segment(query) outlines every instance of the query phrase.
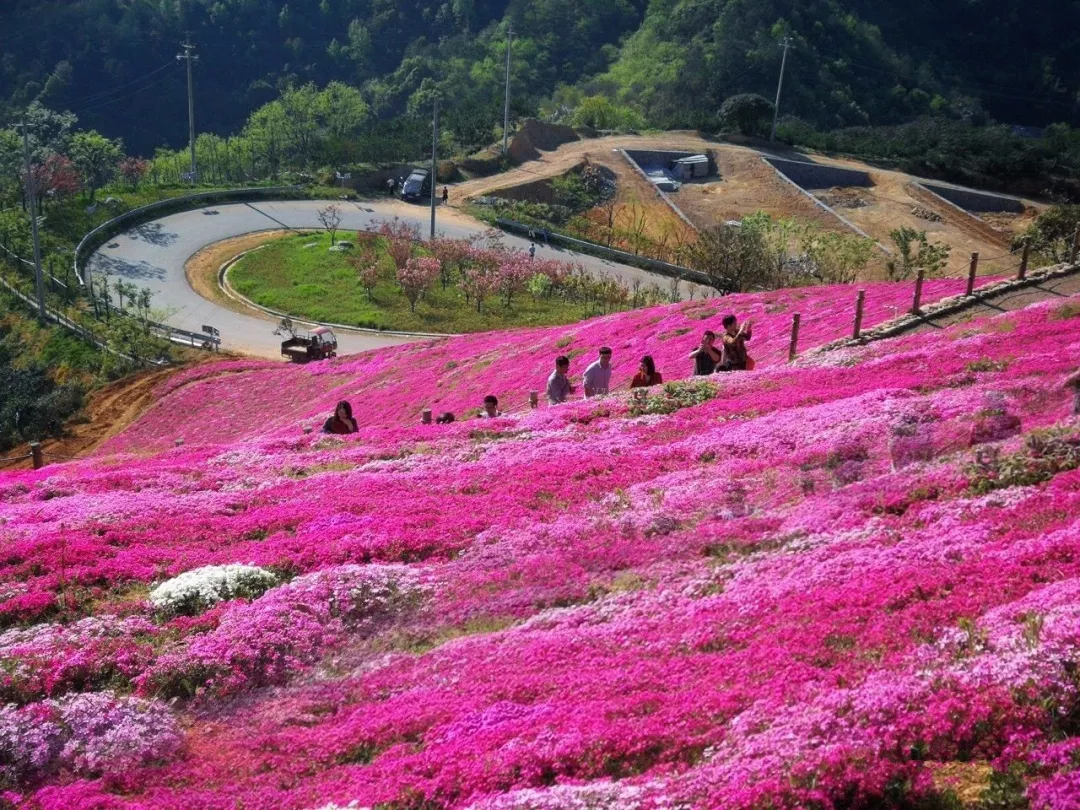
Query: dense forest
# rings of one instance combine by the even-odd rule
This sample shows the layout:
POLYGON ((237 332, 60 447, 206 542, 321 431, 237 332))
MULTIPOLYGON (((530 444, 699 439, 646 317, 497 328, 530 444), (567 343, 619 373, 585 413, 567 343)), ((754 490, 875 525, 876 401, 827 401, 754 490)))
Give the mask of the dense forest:
POLYGON ((881 0, 343 0, 7 0, 0 11, 0 123, 19 114, 31 102, 76 113, 81 124, 123 141, 129 151, 148 156, 159 146, 179 147, 186 141, 187 119, 184 67, 176 58, 187 31, 195 45, 198 130, 225 135, 239 131, 251 113, 289 88, 338 82, 359 90, 367 125, 426 114, 434 92, 446 98, 444 121, 452 141, 466 149, 492 140, 501 117, 503 69, 508 29, 512 28, 513 112, 601 126, 711 127, 723 99, 742 91, 773 95, 785 37, 791 38, 784 110, 820 130, 869 125, 893 125, 925 115, 979 123, 989 120, 1040 127, 1055 122, 1078 124, 1080 2, 1036 0, 1021 5, 1005 0, 943 0, 902 4, 881 0))

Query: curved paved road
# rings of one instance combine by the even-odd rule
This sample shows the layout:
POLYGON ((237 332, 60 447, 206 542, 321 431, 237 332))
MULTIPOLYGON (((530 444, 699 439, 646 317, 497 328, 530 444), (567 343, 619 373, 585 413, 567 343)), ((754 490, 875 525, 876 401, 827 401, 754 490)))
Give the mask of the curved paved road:
MULTIPOLYGON (((203 324, 219 328, 224 349, 269 357, 279 357, 280 338, 272 334, 276 322, 262 315, 238 313, 201 297, 188 284, 185 273, 186 260, 204 247, 229 238, 263 230, 295 228, 320 228, 316 213, 327 201, 283 201, 220 205, 177 214, 138 226, 119 236, 93 254, 87 266, 95 273, 107 272, 114 278, 122 278, 154 292, 153 306, 169 311, 168 323, 178 328, 200 333, 203 324)), ((382 220, 396 216, 421 226, 421 233, 429 232, 429 209, 389 200, 376 202, 341 202, 343 216, 342 231, 365 229, 382 220)), ((538 246, 538 253, 580 262, 595 271, 666 286, 669 279, 646 271, 563 250, 538 246)), ((410 338, 337 330, 341 355, 410 341, 410 338)), ((468 237, 483 231, 485 226, 452 211, 440 212, 436 230, 452 238, 468 237)), ((504 234, 503 241, 510 246, 527 251, 528 240, 504 234)))

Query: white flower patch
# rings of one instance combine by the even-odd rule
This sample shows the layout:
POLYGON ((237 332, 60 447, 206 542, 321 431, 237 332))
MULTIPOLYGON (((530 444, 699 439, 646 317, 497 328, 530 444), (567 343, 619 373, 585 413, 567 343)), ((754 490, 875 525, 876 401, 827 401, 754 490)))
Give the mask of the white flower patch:
POLYGON ((149 599, 156 609, 169 614, 195 614, 206 610, 217 602, 238 598, 256 598, 279 582, 277 577, 269 571, 255 566, 239 564, 220 566, 207 566, 186 572, 159 585, 150 592, 149 599))

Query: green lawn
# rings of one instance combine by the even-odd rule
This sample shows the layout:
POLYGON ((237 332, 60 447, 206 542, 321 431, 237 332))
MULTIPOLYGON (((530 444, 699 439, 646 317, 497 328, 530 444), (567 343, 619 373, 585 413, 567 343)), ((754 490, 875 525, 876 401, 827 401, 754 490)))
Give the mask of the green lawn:
MULTIPOLYGON (((392 259, 380 250, 381 279, 369 300, 345 254, 329 252, 330 240, 328 234, 301 234, 284 237, 242 259, 230 270, 229 279, 235 290, 262 306, 312 320, 381 329, 443 333, 465 333, 531 325, 554 325, 575 322, 595 314, 588 304, 554 297, 538 299, 527 293, 516 295, 509 309, 497 295, 485 300, 482 313, 478 313, 475 304, 467 304, 463 293, 454 285, 444 290, 438 280, 418 303, 414 313, 395 282, 392 259)), ((338 237, 349 239, 352 235, 347 232, 338 237)))

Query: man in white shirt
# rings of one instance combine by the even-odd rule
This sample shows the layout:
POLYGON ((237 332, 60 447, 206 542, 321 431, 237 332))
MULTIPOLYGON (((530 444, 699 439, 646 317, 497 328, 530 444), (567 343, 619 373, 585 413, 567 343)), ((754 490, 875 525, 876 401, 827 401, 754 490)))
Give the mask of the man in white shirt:
POLYGON ((604 346, 599 349, 599 358, 586 369, 583 376, 583 385, 585 398, 591 398, 596 396, 605 395, 609 393, 612 370, 611 363, 612 351, 610 347, 604 346))

